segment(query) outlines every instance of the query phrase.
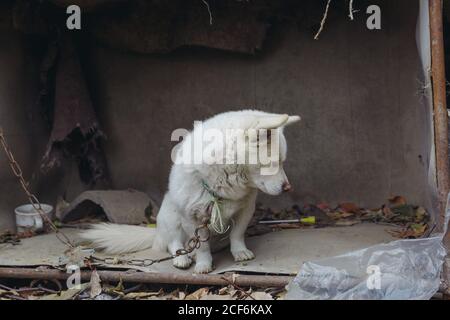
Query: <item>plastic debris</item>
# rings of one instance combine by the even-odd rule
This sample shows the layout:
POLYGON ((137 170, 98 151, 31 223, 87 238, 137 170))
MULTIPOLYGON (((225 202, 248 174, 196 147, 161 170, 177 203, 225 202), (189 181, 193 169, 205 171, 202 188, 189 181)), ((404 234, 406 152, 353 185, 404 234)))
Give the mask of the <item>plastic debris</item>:
MULTIPOLYGON (((439 290, 440 276, 446 253, 442 241, 446 231, 436 234, 429 238, 419 239, 407 239, 394 241, 386 244, 381 244, 335 257, 329 258, 314 262, 305 262, 300 271, 293 281, 289 284, 286 299, 388 299, 429 299, 439 290)), ((447 202, 445 225, 447 227, 450 217, 450 195, 447 202)))

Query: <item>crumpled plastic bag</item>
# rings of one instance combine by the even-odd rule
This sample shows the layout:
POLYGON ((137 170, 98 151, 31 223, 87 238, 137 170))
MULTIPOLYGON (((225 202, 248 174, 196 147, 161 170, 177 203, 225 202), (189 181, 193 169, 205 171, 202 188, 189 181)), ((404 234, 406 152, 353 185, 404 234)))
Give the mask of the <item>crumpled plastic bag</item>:
MULTIPOLYGON (((367 248, 314 262, 308 262, 304 263, 299 273, 289 285, 286 299, 306 300, 317 299, 332 299, 336 300, 353 299, 384 299, 388 300, 401 299, 430 299, 439 289, 441 272, 446 253, 442 240, 446 230, 444 232, 425 239, 415 239, 399 240, 384 244, 380 244, 367 248)), ((450 195, 449 195, 446 212, 445 226, 447 226, 450 218, 450 195)))

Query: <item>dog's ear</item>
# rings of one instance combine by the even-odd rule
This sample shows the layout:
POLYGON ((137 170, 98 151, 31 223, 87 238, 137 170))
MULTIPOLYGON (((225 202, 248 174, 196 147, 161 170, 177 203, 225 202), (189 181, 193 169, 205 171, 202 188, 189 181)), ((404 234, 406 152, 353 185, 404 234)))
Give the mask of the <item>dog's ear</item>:
POLYGON ((267 130, 279 128, 286 124, 288 121, 289 117, 286 113, 281 115, 273 115, 261 116, 255 121, 251 127, 253 129, 267 129, 267 130))
POLYGON ((289 116, 288 119, 284 125, 287 126, 291 125, 292 124, 300 121, 301 119, 301 117, 297 115, 293 115, 295 116, 289 116))

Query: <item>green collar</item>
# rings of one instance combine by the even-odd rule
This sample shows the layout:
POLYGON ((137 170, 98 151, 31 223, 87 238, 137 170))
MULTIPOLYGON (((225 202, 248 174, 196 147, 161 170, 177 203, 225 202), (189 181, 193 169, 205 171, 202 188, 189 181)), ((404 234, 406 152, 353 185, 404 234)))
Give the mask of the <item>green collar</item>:
POLYGON ((230 225, 223 220, 222 213, 223 198, 218 195, 215 191, 210 188, 206 182, 202 178, 201 182, 203 187, 208 193, 212 197, 208 207, 211 207, 211 213, 209 225, 208 225, 210 229, 214 231, 218 234, 224 234, 230 229, 230 225))
POLYGON ((217 194, 214 190, 212 190, 206 182, 206 181, 202 179, 201 182, 204 189, 208 192, 210 196, 217 200, 223 200, 223 198, 217 194))

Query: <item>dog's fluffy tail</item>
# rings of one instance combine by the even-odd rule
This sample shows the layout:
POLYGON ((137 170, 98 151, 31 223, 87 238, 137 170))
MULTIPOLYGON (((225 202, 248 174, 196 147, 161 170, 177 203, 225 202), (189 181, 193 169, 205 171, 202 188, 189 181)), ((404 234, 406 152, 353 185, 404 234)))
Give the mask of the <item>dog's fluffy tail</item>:
POLYGON ((80 235, 82 239, 91 241, 94 248, 102 249, 107 253, 116 254, 133 252, 143 250, 151 247, 155 236, 155 229, 137 226, 113 224, 109 223, 103 223, 94 225, 89 229, 81 232, 80 235))

